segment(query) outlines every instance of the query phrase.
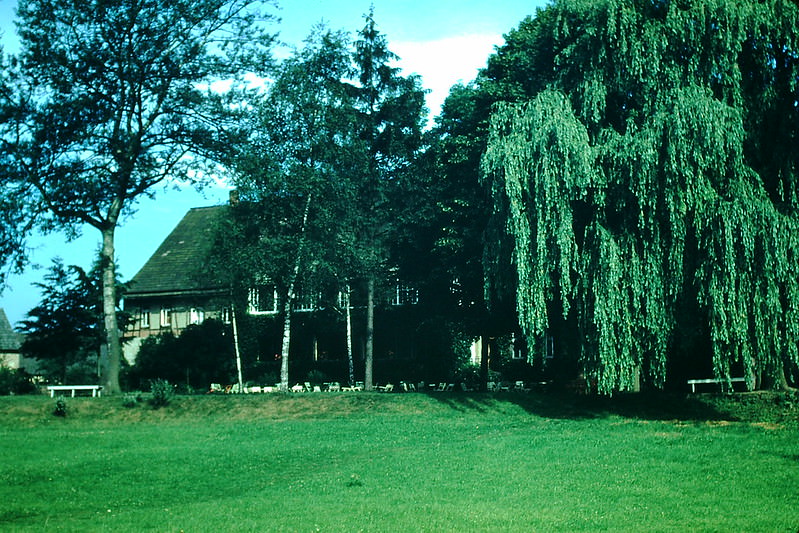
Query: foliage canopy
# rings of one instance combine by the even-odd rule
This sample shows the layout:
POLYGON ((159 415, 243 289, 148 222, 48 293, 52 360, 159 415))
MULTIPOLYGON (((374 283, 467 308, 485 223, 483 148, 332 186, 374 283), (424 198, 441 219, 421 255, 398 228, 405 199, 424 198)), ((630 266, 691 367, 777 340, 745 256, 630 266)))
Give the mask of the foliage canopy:
POLYGON ((669 353, 686 326, 696 322, 712 348, 713 371, 718 378, 729 378, 733 369, 779 382, 799 360, 799 286, 795 274, 799 264, 799 9, 788 2, 670 1, 609 0, 558 2, 522 23, 488 64, 487 76, 503 79, 504 98, 518 103, 499 105, 494 115, 483 169, 493 182, 495 210, 507 213, 518 279, 517 304, 521 326, 532 345, 559 316, 576 324, 582 339, 581 364, 603 393, 633 388, 641 370, 651 385, 664 386, 669 353))
POLYGON ((21 50, 4 76, 0 102, 0 167, 2 219, 0 264, 21 267, 25 261, 25 236, 32 231, 63 229, 73 236, 87 226, 101 231, 105 330, 110 354, 103 381, 109 393, 118 392, 121 348, 115 314, 114 236, 116 227, 140 196, 153 194, 156 187, 175 179, 196 179, 235 128, 226 129, 230 101, 210 89, 213 82, 239 80, 248 71, 257 71, 266 60, 272 38, 264 29, 263 3, 255 0, 177 0, 167 4, 154 0, 67 0, 55 3, 44 0, 19 0, 17 11, 21 50))

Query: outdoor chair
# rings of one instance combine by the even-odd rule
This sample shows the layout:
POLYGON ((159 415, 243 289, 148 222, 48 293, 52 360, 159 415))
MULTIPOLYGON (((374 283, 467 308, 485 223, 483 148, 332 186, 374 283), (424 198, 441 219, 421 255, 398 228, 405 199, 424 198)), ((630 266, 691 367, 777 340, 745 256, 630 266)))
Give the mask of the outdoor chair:
POLYGON ((212 383, 210 386, 209 393, 220 393, 224 392, 221 384, 217 383, 212 383))
POLYGON ((299 384, 295 384, 292 388, 291 386, 291 391, 297 393, 305 391, 303 386, 299 384))
POLYGON ((416 391, 416 387, 413 383, 409 383, 402 381, 401 383, 400 381, 400 386, 404 392, 414 392, 416 391))
POLYGON ((333 382, 328 385, 328 391, 335 392, 340 392, 341 390, 341 386, 339 382, 333 382))

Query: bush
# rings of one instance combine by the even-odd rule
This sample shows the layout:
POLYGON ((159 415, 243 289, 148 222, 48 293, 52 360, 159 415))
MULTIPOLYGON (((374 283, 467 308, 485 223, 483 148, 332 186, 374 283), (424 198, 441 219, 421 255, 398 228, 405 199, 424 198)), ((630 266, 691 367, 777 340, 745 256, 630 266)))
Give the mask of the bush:
POLYGON ((307 377, 308 382, 313 383, 311 384, 319 385, 327 381, 329 381, 326 375, 322 371, 318 370, 312 370, 308 372, 307 377))
POLYGON ((210 383, 230 383, 231 376, 235 375, 235 359, 228 326, 218 321, 209 319, 199 325, 192 325, 186 328, 178 338, 170 332, 146 338, 142 343, 134 365, 127 374, 130 386, 135 389, 146 387, 154 379, 167 380, 179 386, 183 392, 200 391, 207 391, 210 383))
POLYGON ((35 389, 29 375, 23 369, 12 369, 0 363, 0 395, 9 395, 32 393, 35 389))
POLYGON ((463 366, 456 371, 455 376, 455 381, 461 383, 469 389, 479 389, 480 385, 480 367, 477 365, 469 364, 463 366))
POLYGON ((136 407, 141 400, 140 394, 135 394, 129 393, 124 395, 122 402, 123 407, 130 408, 136 407))
POLYGON ((150 404, 155 408, 159 408, 168 405, 174 394, 174 387, 167 380, 159 379, 151 380, 151 393, 150 404))
POLYGON ((66 417, 67 413, 67 404, 66 400, 63 396, 59 396, 56 400, 53 412, 54 416, 62 417, 66 417))

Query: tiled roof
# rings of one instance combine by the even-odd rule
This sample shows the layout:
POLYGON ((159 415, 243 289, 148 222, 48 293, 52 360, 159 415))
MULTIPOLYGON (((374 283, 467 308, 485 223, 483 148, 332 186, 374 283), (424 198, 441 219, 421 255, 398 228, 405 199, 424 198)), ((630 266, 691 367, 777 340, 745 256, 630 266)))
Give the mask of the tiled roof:
POLYGON ((190 291, 201 291, 218 289, 217 285, 203 275, 203 267, 213 244, 218 223, 223 215, 227 212, 228 206, 213 206, 215 207, 193 208, 188 212, 131 281, 130 288, 126 294, 126 298, 135 298, 147 295, 166 294, 173 294, 190 291))
POLYGON ((19 350, 22 343, 23 337, 21 334, 13 330, 4 310, 0 307, 0 352, 14 352, 19 350))

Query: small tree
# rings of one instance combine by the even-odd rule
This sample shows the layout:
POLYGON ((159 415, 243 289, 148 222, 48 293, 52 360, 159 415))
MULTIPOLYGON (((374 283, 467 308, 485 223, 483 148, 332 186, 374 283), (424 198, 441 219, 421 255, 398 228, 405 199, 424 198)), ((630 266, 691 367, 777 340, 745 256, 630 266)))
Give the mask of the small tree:
MULTIPOLYGON (((22 330, 26 335, 21 350, 25 356, 37 359, 45 376, 62 383, 77 380, 97 379, 98 364, 103 343, 103 325, 101 273, 98 265, 89 274, 77 266, 65 266, 60 259, 55 259, 44 278, 45 282, 35 284, 41 291, 42 301, 27 313, 27 319, 22 322, 22 330)), ((117 321, 124 326, 128 317, 117 308, 117 321)))

